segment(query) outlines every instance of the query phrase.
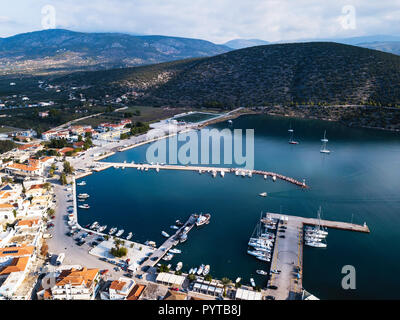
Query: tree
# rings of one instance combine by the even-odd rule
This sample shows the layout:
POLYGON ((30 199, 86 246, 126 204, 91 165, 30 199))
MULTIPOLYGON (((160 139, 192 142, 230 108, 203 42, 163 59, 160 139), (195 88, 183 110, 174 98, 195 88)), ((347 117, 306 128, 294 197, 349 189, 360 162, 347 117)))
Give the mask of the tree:
POLYGON ((66 174, 72 174, 74 171, 74 169, 68 161, 64 161, 63 173, 64 172, 66 174))
POLYGON ((60 182, 62 185, 66 185, 67 184, 67 180, 66 175, 65 173, 62 173, 60 177, 60 182))
POLYGON ((48 182, 46 182, 43 186, 45 190, 50 191, 51 189, 51 184, 48 182))
POLYGON ((205 276, 205 280, 207 281, 211 281, 212 280, 212 276, 209 274, 205 276))
POLYGON ((196 276, 193 274, 189 274, 188 277, 189 280, 192 281, 196 280, 196 276))
POLYGON ((110 252, 114 257, 118 257, 120 258, 126 256, 127 252, 127 248, 123 247, 116 247, 114 248, 115 247, 111 248, 110 252))

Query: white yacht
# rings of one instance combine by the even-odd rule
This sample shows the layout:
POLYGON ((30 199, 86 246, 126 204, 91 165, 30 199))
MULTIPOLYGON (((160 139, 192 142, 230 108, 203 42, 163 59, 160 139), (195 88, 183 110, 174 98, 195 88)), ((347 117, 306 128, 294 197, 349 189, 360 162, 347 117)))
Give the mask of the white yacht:
POLYGON ((327 144, 329 140, 326 137, 326 129, 324 133, 324 137, 325 138, 321 139, 322 145, 320 151, 322 153, 326 154, 330 154, 330 150, 327 149, 327 144))

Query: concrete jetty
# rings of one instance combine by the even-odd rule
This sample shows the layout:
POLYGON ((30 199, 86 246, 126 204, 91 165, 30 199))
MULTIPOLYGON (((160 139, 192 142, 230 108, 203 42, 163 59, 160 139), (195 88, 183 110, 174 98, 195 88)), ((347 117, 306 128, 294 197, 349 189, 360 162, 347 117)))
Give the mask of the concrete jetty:
POLYGON ((321 220, 310 218, 272 213, 267 213, 266 218, 261 219, 261 223, 268 223, 269 219, 278 219, 280 222, 278 228, 273 255, 271 262, 271 270, 281 270, 280 274, 272 274, 269 283, 269 287, 262 292, 266 296, 274 296, 276 300, 290 300, 301 299, 303 291, 302 281, 303 279, 303 247, 304 243, 303 234, 304 226, 309 225, 320 225, 324 227, 364 233, 371 232, 366 224, 360 225, 351 223, 327 220, 321 220), (286 226, 285 232, 279 231, 279 226, 286 226), (281 219, 282 216, 287 217, 287 222, 281 219), (284 235, 284 238, 280 238, 280 235, 284 235))
POLYGON ((274 179, 279 179, 293 184, 298 186, 302 188, 310 188, 305 182, 301 182, 293 178, 289 177, 276 173, 267 171, 255 170, 250 170, 242 168, 229 168, 215 167, 195 166, 173 165, 146 164, 126 163, 120 163, 102 162, 102 167, 93 170, 100 171, 107 169, 111 167, 120 168, 139 168, 161 170, 175 170, 207 172, 214 172, 234 173, 238 171, 246 173, 248 175, 249 173, 268 177, 272 177, 274 179))
POLYGON ((192 214, 184 225, 176 231, 176 233, 169 237, 161 246, 157 248, 141 266, 140 271, 138 269, 137 274, 143 274, 148 267, 154 267, 163 257, 163 256, 167 254, 169 250, 178 244, 180 235, 183 233, 185 228, 188 227, 186 234, 195 226, 196 219, 192 214))

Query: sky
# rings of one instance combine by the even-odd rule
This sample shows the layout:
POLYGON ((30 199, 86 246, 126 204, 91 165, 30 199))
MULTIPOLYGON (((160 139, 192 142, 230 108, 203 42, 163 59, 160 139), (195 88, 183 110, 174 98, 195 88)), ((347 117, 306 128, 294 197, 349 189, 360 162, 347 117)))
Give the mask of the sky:
POLYGON ((0 37, 6 37, 21 33, 41 30, 49 28, 59 28, 87 32, 120 32, 134 34, 174 36, 203 39, 219 44, 235 38, 252 39, 256 38, 268 41, 278 41, 323 38, 340 38, 380 34, 400 36, 400 0, 196 0, 23 0, 15 0, 11 1, 1 0, 0 9, 0 37))

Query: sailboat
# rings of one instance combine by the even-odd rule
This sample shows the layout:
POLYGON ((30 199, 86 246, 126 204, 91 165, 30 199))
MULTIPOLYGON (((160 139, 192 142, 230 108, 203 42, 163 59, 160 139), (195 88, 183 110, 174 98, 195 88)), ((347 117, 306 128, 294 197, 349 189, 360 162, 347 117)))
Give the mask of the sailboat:
POLYGON ((330 150, 327 149, 327 144, 329 140, 326 137, 326 129, 324 133, 324 137, 325 138, 321 139, 322 144, 320 152, 326 154, 330 154, 330 150))
POLYGON ((298 143, 300 142, 295 141, 294 138, 294 131, 291 127, 291 125, 288 131, 290 133, 289 144, 296 145, 300 144, 298 143))

